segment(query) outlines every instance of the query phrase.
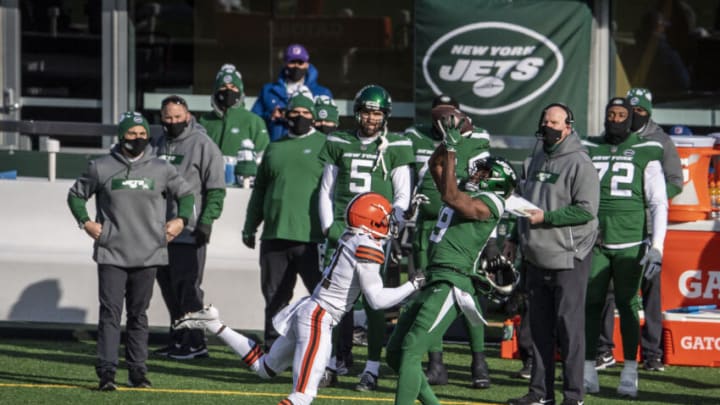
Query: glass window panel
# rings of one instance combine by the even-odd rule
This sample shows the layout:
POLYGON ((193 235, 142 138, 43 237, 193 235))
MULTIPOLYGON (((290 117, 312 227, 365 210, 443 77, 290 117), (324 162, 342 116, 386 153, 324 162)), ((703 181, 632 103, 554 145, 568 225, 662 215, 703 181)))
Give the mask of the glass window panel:
MULTIPOLYGON (((385 86, 397 102, 413 100, 412 0, 390 2, 376 0, 354 1, 331 0, 291 1, 230 0, 200 1, 165 0, 161 1, 136 0, 130 2, 129 8, 135 39, 131 40, 136 62, 136 104, 138 109, 157 110, 159 106, 145 106, 146 94, 174 92, 188 94, 207 95, 211 93, 215 75, 223 63, 234 63, 242 73, 246 95, 256 97, 264 84, 276 81, 283 64, 282 51, 291 43, 301 43, 309 50, 311 63, 319 70, 319 83, 329 88, 337 99, 351 99, 364 84, 375 83, 385 86)), ((211 108, 208 100, 205 109, 211 108)))
MULTIPOLYGON (((21 95, 24 99, 21 115, 21 119, 97 122, 101 120, 101 84, 102 64, 100 15, 101 11, 101 0, 24 0, 19 2, 21 21, 21 68, 22 82, 21 95)), ((63 136, 63 145, 84 146, 99 146, 100 138, 63 136)))
MULTIPOLYGON (((630 2, 614 0, 612 4, 613 37, 620 63, 616 73, 617 83, 637 87, 648 87, 654 94, 654 108, 704 109, 710 112, 720 109, 720 76, 716 74, 720 56, 720 0, 639 0, 630 2)), ((701 132, 710 130, 709 126, 698 123, 697 127, 701 132)))

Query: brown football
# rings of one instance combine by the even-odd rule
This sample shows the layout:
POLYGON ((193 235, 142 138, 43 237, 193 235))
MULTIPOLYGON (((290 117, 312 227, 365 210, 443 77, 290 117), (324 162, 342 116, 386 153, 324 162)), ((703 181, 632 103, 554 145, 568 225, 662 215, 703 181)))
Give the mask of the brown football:
POLYGON ((432 125, 438 129, 438 121, 443 122, 447 118, 454 115, 454 121, 457 122, 464 119, 462 124, 461 133, 465 133, 473 130, 473 127, 471 118, 461 111, 450 105, 438 105, 431 110, 432 125))

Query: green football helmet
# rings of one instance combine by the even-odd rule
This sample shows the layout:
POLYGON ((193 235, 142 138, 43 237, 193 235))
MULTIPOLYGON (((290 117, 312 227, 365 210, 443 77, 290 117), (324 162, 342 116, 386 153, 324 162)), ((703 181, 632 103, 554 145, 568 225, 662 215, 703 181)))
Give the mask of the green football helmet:
POLYGON ((377 85, 367 85, 360 90, 356 95, 354 101, 354 112, 357 123, 361 123, 359 112, 362 110, 367 110, 372 111, 377 110, 382 111, 384 115, 381 127, 385 126, 392 110, 392 102, 390 94, 382 87, 377 85))
POLYGON ((477 160, 471 163, 468 167, 468 172, 469 178, 466 184, 467 191, 487 191, 492 192, 503 198, 509 197, 513 192, 517 184, 517 175, 515 171, 508 161, 501 157, 491 156, 486 158, 477 160), (475 179, 475 175, 481 171, 486 171, 487 175, 481 175, 480 179, 475 179))

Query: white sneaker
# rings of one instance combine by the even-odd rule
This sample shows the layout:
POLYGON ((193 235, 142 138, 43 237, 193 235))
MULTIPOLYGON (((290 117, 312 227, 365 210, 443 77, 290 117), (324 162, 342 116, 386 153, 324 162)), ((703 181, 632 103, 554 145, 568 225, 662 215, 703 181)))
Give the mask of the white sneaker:
POLYGON ((617 389, 618 394, 635 398, 637 397, 638 387, 638 376, 637 369, 629 368, 624 368, 621 372, 620 379, 620 383, 617 389))
POLYGON ((584 371, 583 380, 585 392, 593 394, 600 392, 599 383, 597 370, 595 367, 595 361, 590 360, 589 362, 587 359, 584 363, 584 371))
POLYGON ((198 311, 186 313, 184 316, 177 320, 172 329, 205 329, 208 322, 219 320, 219 311, 211 305, 209 305, 198 311))

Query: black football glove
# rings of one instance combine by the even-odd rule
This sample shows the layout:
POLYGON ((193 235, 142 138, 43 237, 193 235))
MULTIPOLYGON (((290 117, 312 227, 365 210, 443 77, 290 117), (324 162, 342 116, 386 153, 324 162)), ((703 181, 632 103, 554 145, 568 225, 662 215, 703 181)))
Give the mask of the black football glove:
POLYGON ((196 243, 199 247, 206 244, 209 243, 210 238, 212 230, 212 224, 198 223, 195 228, 191 235, 195 237, 196 243))
POLYGON ((242 240, 244 245, 251 249, 254 249, 256 241, 255 240, 255 232, 250 233, 250 232, 243 231, 242 234, 242 240))

